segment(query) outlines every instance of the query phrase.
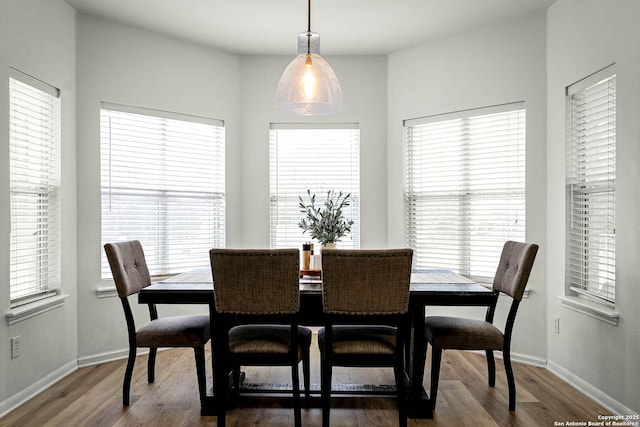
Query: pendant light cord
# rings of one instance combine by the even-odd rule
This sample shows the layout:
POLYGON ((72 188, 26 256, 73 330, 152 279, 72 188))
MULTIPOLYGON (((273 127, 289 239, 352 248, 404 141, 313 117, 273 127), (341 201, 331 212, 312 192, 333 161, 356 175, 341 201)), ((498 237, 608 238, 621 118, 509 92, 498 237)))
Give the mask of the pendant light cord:
POLYGON ((311 20, 311 0, 308 0, 308 20, 307 39, 307 54, 310 54, 310 44, 311 32, 310 28, 311 20))

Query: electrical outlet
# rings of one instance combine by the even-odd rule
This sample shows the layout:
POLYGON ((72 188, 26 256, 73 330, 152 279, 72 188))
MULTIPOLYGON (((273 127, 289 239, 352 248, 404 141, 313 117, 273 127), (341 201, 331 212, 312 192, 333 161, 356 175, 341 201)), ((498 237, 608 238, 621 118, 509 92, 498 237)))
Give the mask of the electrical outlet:
POLYGON ((559 318, 555 318, 554 321, 554 330, 555 334, 559 334, 559 318))
POLYGON ((14 359, 19 357, 20 355, 20 336, 16 336, 16 337, 11 338, 11 358, 14 359))

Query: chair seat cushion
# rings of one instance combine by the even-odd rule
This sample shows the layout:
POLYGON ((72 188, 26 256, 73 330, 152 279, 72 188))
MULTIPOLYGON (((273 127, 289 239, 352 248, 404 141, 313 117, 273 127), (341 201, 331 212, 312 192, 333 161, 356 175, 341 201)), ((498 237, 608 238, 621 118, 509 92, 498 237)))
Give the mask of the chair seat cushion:
POLYGON ((492 324, 483 320, 471 319, 455 317, 439 316, 428 316, 425 322, 425 331, 426 339, 434 348, 447 349, 474 350, 502 350, 504 343, 504 336, 502 332, 492 324))
POLYGON ((152 321, 138 329, 136 333, 136 342, 138 347, 189 347, 202 346, 210 339, 210 324, 209 315, 190 315, 188 316, 177 316, 160 318, 152 321))
MULTIPOLYGON (((337 325, 332 327, 333 333, 333 354, 393 355, 396 344, 396 328, 391 326, 375 325, 337 325)), ((321 328, 318 333, 318 339, 320 350, 324 349, 325 343, 325 328, 321 328)))
MULTIPOLYGON (((284 354, 288 353, 291 343, 290 332, 292 328, 288 325, 240 325, 232 328, 229 333, 229 349, 232 354, 254 354, 258 353, 267 354, 284 354)), ((298 326, 298 331, 299 357, 302 357, 302 350, 310 347, 312 333, 311 329, 303 326, 298 326)))

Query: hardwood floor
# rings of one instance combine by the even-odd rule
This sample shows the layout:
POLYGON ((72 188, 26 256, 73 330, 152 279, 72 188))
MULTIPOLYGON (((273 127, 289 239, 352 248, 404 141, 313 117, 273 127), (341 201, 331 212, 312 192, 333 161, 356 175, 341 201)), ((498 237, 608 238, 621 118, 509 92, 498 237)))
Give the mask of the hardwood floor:
MULTIPOLYGON (((138 356, 131 387, 131 406, 123 408, 121 391, 125 360, 81 368, 1 419, 0 426, 216 426, 216 418, 212 416, 201 417, 196 382, 195 367, 191 348, 159 351, 156 363, 156 383, 148 384, 146 380, 146 356, 138 356)), ((514 364, 517 387, 517 410, 509 413, 506 380, 501 360, 497 360, 496 388, 487 387, 485 356, 476 353, 453 351, 445 351, 442 364, 438 400, 433 420, 409 420, 409 426, 477 426, 554 426, 554 421, 597 421, 597 415, 610 413, 544 369, 520 364, 514 364)), ((333 397, 331 417, 332 426, 347 427, 397 426, 396 402, 390 397, 342 397, 333 397)), ((293 414, 288 397, 245 397, 227 416, 227 426, 293 426, 293 414)), ((334 368, 334 382, 373 384, 393 384, 392 370, 372 369, 334 368)), ((287 368, 252 367, 245 370, 248 382, 290 383, 290 373, 287 368)), ((321 426, 321 412, 316 397, 303 412, 303 426, 321 426)), ((312 384, 319 384, 318 352, 314 342, 312 350, 312 384)), ((425 378, 425 387, 428 391, 429 380, 425 378)), ((210 358, 206 370, 211 371, 210 358)), ((209 371, 208 386, 212 385, 209 371)))

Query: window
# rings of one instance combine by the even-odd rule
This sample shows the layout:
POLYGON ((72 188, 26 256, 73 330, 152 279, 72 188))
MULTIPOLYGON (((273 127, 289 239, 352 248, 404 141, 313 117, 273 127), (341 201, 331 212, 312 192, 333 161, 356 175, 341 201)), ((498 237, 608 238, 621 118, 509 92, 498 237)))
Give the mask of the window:
POLYGON ((337 246, 343 248, 359 248, 359 130, 357 124, 329 124, 325 125, 285 124, 272 124, 270 131, 270 202, 271 248, 301 247, 302 243, 312 240, 307 232, 303 235, 298 223, 303 216, 299 209, 299 195, 306 199, 308 188, 321 202, 329 190, 351 194, 351 204, 344 213, 345 217, 354 221, 351 233, 342 238, 337 246))
POLYGON ((59 90, 11 68, 9 83, 9 119, 10 217, 11 224, 10 243, 10 300, 13 307, 53 293, 60 286, 59 165, 60 105, 59 90))
POLYGON ((525 236, 525 114, 523 102, 409 120, 405 121, 406 159, 405 167, 406 187, 406 232, 407 244, 414 249, 414 269, 447 268, 480 281, 494 277, 504 241, 509 240, 523 241, 525 236))
POLYGON ((567 280, 570 293, 593 298, 600 302, 613 304, 615 300, 615 246, 616 162, 616 78, 612 66, 597 73, 567 88, 567 179, 567 205, 566 209, 567 225, 567 280))
MULTIPOLYGON (((102 243, 136 239, 141 241, 151 275, 178 273, 194 267, 209 265, 208 252, 212 247, 223 247, 225 243, 225 210, 224 129, 222 121, 173 113, 102 103, 101 115, 102 243)), ((111 278, 109 266, 103 252, 102 261, 102 277, 111 278)))

